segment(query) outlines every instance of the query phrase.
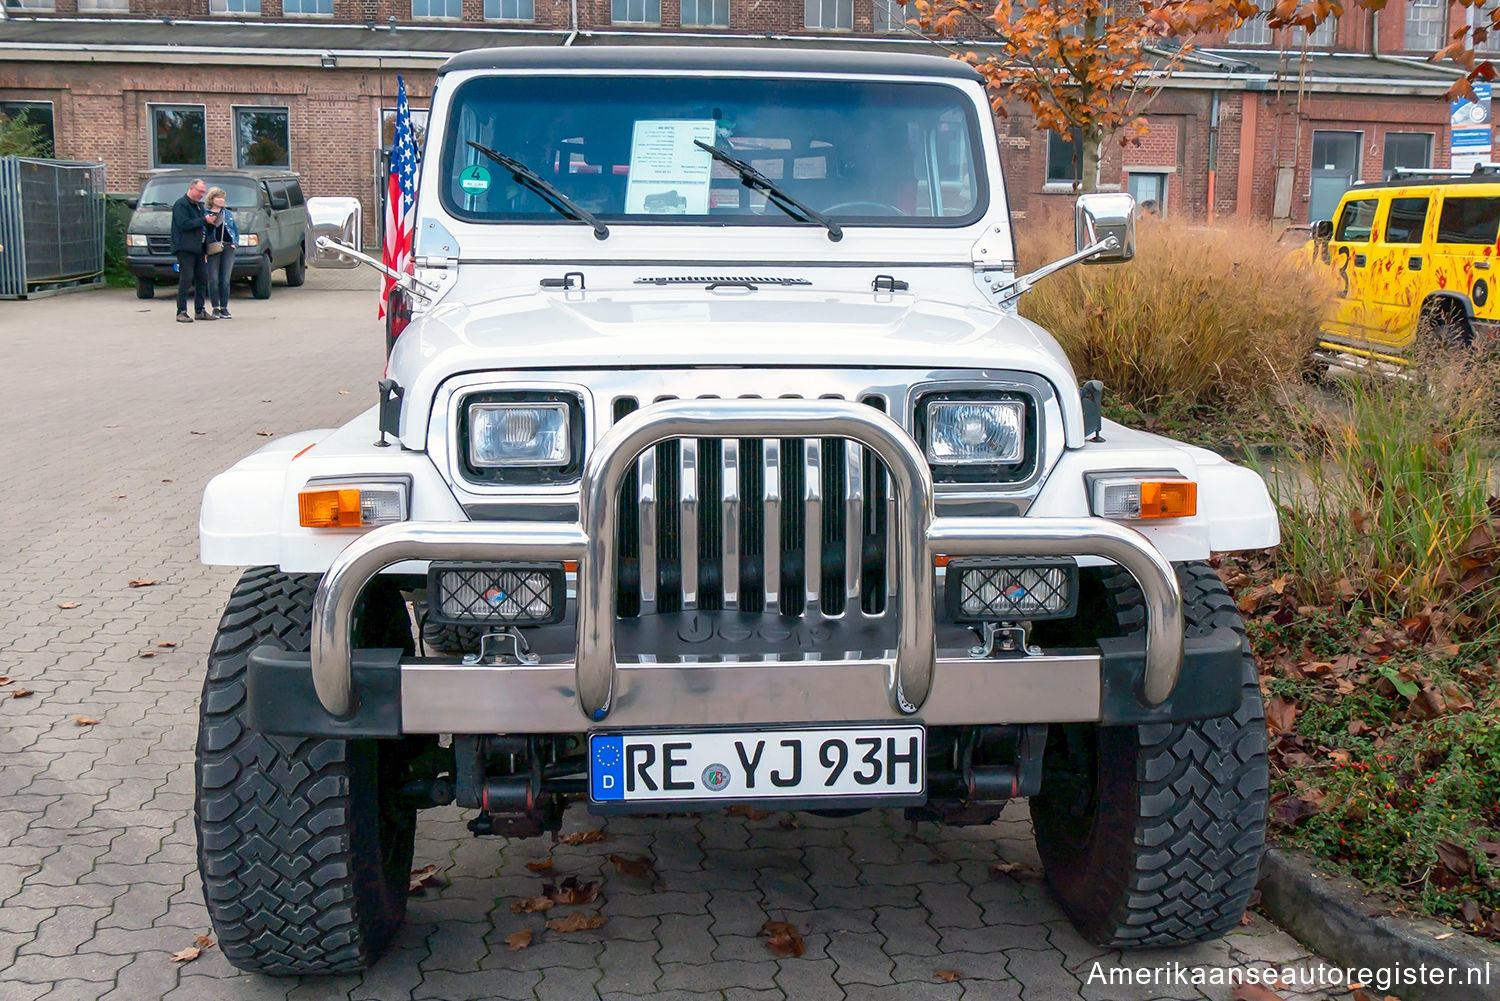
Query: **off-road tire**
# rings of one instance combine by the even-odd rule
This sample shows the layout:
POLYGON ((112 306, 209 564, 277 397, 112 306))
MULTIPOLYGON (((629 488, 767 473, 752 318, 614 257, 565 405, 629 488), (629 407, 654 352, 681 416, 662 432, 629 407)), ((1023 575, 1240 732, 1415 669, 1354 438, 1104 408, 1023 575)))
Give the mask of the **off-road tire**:
MULTIPOLYGON (((1254 889, 1265 839, 1268 779, 1263 705, 1255 666, 1236 606, 1213 568, 1201 562, 1177 565, 1189 637, 1227 626, 1241 636, 1241 703, 1232 715, 1197 721, 1129 726, 1081 725, 1070 734, 1066 727, 1051 727, 1042 793, 1030 802, 1036 841, 1049 886, 1082 936, 1105 947, 1171 946, 1218 937, 1238 926, 1254 889), (1069 770, 1077 767, 1080 747, 1092 749, 1092 783, 1086 776, 1071 788, 1048 781, 1047 769, 1064 759, 1069 770)), ((1105 576, 1105 587, 1119 635, 1137 633, 1145 626, 1145 608, 1141 593, 1131 575, 1119 571, 1105 576)))
POLYGON ((264 300, 271 296, 273 270, 269 254, 262 257, 261 265, 252 277, 251 286, 252 295, 255 299, 264 300))
POLYGON ((306 280, 307 270, 305 246, 299 249, 297 260, 285 268, 285 276, 288 287, 301 287, 306 280))
POLYGON ((421 625, 422 642, 425 649, 431 652, 451 654, 479 653, 482 637, 487 633, 495 630, 477 626, 467 626, 425 621, 421 625))
POLYGON ((155 285, 154 280, 147 278, 137 278, 136 285, 136 295, 138 299, 146 300, 153 299, 155 294, 155 285))
MULTIPOLYGON (((309 649, 310 611, 318 576, 285 574, 265 567, 247 570, 233 590, 211 649, 202 700, 197 751, 195 821, 205 899, 220 947, 231 964, 244 971, 280 975, 345 973, 363 969, 378 957, 404 918, 415 832, 415 810, 395 799, 407 764, 404 741, 309 739, 268 736, 248 730, 245 720, 245 677, 249 651, 266 642, 297 652, 309 649)), ((367 599, 354 634, 363 645, 411 647, 411 633, 399 592, 376 585, 367 599)))

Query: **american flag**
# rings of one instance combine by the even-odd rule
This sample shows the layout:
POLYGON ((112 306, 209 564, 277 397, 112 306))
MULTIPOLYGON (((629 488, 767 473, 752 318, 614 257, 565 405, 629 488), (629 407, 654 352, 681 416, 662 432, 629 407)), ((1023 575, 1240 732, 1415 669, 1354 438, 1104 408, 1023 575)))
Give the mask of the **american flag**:
MULTIPOLYGON (((398 92, 394 134, 390 158, 383 244, 383 264, 399 273, 406 273, 411 265, 417 155, 410 111, 403 80, 398 74, 398 92)), ((387 275, 382 281, 378 315, 382 320, 385 316, 387 300, 395 282, 387 275)))

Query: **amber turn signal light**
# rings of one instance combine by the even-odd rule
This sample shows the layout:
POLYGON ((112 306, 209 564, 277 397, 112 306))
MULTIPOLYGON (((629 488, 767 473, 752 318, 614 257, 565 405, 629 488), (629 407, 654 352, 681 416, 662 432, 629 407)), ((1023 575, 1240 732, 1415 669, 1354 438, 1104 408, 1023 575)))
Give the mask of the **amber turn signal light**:
POLYGON ((1140 519, 1150 519, 1190 517, 1196 514, 1196 483, 1185 479, 1146 481, 1141 482, 1140 519))
POLYGON ((357 488, 311 489, 301 491, 298 496, 299 518, 301 526, 317 528, 362 528, 361 491, 357 488))

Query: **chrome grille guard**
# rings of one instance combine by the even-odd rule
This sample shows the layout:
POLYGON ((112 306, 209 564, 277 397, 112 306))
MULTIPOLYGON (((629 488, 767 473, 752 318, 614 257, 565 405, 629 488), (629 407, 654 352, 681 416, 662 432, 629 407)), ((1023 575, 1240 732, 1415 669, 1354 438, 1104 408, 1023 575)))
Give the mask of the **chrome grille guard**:
POLYGON ((1146 602, 1146 650, 1142 695, 1151 706, 1170 696, 1181 669, 1184 647, 1181 595, 1172 566, 1141 533, 1099 518, 935 518, 931 474, 921 450, 899 424, 874 408, 846 400, 663 400, 621 418, 596 444, 582 471, 579 524, 519 522, 403 523, 375 529, 351 543, 335 559, 318 586, 312 610, 311 669, 318 700, 333 717, 348 717, 353 707, 350 628, 358 596, 371 578, 395 563, 412 560, 521 561, 578 561, 575 694, 584 721, 603 721, 612 709, 618 670, 614 648, 616 532, 621 484, 641 454, 661 442, 679 438, 844 438, 870 449, 887 468, 896 509, 894 607, 898 617, 897 648, 886 677, 890 710, 901 715, 919 712, 930 692, 936 658, 934 556, 1099 556, 1122 566, 1138 581, 1146 602))

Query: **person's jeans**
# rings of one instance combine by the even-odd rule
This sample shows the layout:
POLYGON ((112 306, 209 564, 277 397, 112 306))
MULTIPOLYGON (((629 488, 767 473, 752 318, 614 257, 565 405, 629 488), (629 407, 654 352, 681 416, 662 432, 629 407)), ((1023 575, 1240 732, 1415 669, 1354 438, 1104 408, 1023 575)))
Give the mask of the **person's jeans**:
POLYGON ((235 252, 234 248, 226 244, 225 248, 220 254, 207 256, 207 285, 210 304, 216 309, 227 310, 233 263, 235 252))
POLYGON ((205 300, 207 290, 205 260, 202 252, 184 252, 180 251, 176 254, 179 267, 179 277, 177 293, 177 310, 179 314, 186 313, 189 293, 193 294, 197 313, 205 312, 205 300))

